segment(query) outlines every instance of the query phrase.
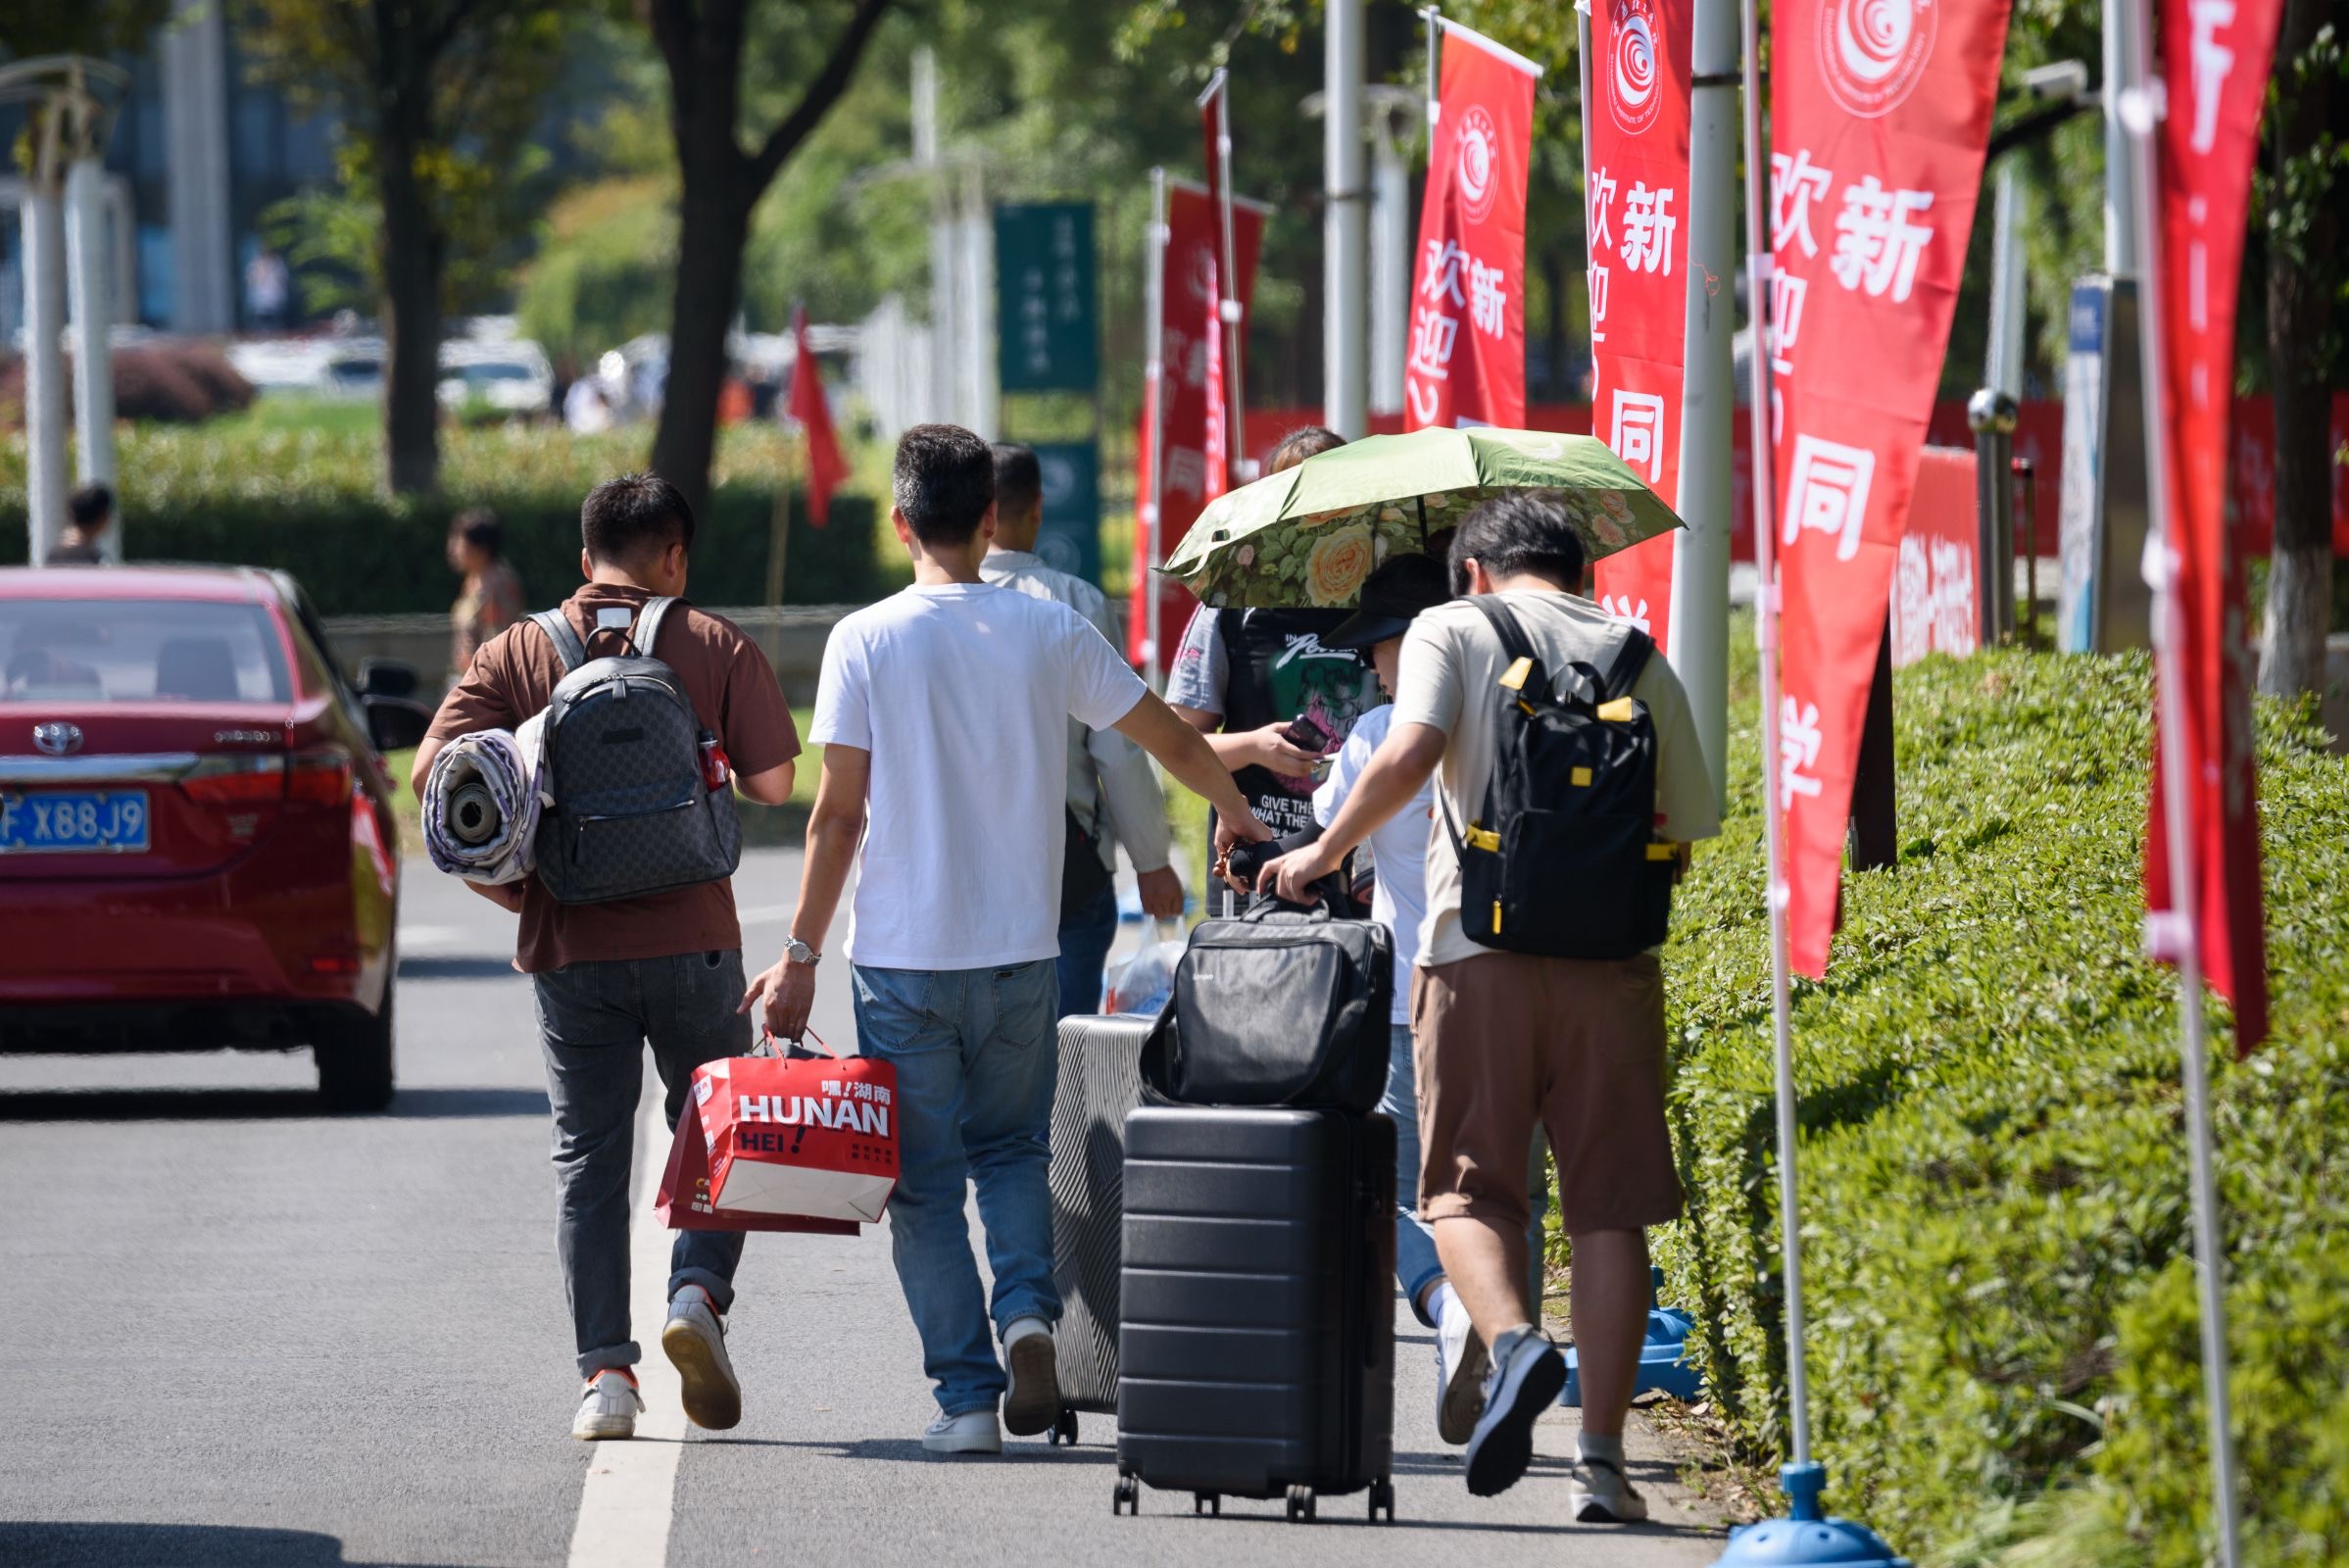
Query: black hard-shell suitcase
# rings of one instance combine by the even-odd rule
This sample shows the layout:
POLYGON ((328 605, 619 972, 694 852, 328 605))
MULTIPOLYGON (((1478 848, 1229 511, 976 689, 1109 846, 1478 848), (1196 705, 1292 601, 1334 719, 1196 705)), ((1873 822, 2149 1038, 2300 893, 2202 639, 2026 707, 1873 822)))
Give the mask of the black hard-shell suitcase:
POLYGON ((1395 1126, 1385 1115, 1320 1111, 1150 1106, 1134 1111, 1125 1123, 1124 1250, 1119 1344, 1117 1509, 1139 1511, 1139 1484, 1195 1493, 1195 1510, 1220 1511, 1220 1496, 1286 1497, 1290 1520, 1312 1519, 1315 1495, 1369 1491, 1370 1517, 1394 1518, 1393 1461, 1395 1126))
POLYGON ((1075 1443, 1078 1410, 1114 1415, 1116 1398, 1125 1115, 1143 1101, 1138 1057, 1155 1020, 1150 1014, 1071 1015, 1059 1023, 1057 1077, 1051 1120, 1049 1181, 1052 1200, 1054 1275, 1064 1310, 1054 1338, 1062 1414, 1051 1441, 1075 1443))

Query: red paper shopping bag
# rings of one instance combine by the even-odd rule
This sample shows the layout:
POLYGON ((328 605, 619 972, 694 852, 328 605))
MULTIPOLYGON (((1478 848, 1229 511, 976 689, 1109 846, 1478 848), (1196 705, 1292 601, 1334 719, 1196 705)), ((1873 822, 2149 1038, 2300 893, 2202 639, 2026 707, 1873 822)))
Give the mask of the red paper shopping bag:
POLYGON ((848 1234, 881 1218, 898 1174, 894 1066, 868 1057, 724 1057, 696 1069, 688 1111, 680 1116, 656 1207, 673 1229, 767 1230, 848 1234))

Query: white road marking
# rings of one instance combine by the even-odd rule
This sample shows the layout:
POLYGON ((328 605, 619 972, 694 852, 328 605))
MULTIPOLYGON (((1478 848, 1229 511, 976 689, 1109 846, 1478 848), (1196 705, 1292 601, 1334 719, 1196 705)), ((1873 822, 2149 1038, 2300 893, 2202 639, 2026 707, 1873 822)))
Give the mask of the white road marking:
POLYGON ((403 924, 398 929, 398 943, 401 950, 413 955, 428 949, 460 948, 467 945, 469 934, 465 927, 454 925, 403 924))
POLYGON ((670 1144, 661 1114, 661 1089, 658 1074, 647 1067, 648 1090, 640 1113, 635 1144, 635 1189, 630 1247, 632 1334, 646 1352, 637 1369, 646 1411, 639 1419, 635 1441, 599 1443, 587 1471, 568 1557, 569 1568, 657 1568, 666 1562, 675 1486, 686 1426, 677 1372, 658 1345, 665 1315, 671 1234, 658 1219, 652 1208, 670 1144))

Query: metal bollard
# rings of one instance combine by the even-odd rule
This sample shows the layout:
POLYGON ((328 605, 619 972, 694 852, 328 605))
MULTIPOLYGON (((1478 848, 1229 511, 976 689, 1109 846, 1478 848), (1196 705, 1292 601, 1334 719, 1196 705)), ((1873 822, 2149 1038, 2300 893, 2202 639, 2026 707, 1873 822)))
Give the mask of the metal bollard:
POLYGON ((2012 438, 2020 414, 2015 400, 1997 389, 1983 388, 1973 395, 1968 404, 1968 420, 1976 438, 1978 465, 1978 631, 1980 646, 1988 648, 2012 639, 2015 624, 2013 499, 2011 468, 2012 438))
POLYGON ((2021 488, 2026 580, 2023 618, 2023 640, 2027 647, 2036 649, 2038 630, 2038 533, 2037 529, 2038 508, 2035 466, 2030 458, 2016 457, 2011 460, 2011 471, 2021 488))

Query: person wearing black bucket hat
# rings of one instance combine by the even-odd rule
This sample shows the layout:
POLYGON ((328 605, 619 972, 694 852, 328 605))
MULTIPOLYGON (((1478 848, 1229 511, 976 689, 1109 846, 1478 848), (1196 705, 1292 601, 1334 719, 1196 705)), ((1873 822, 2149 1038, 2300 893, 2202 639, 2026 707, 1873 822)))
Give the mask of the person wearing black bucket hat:
MULTIPOLYGON (((1490 1360, 1438 1258, 1433 1231, 1417 1214, 1420 1157, 1410 996, 1426 905, 1424 864, 1434 808, 1432 783, 1366 839, 1376 870, 1370 916, 1388 926, 1393 936, 1396 976, 1388 1083, 1379 1108, 1395 1123, 1397 1155, 1396 1279, 1411 1309, 1436 1334, 1439 1435, 1452 1446, 1466 1443, 1482 1410, 1482 1386, 1490 1360)), ((1431 556, 1394 557, 1364 580, 1358 609, 1324 639, 1329 647, 1358 650, 1367 657, 1388 696, 1395 692, 1403 639, 1417 615, 1451 599, 1446 567, 1431 556)), ((1388 731, 1394 709, 1386 704, 1359 717, 1312 801, 1316 823, 1324 828, 1333 820, 1388 731)), ((1527 1235, 1533 1271, 1541 1270, 1547 1175, 1538 1138, 1531 1147, 1528 1188, 1533 1203, 1527 1235)), ((1539 1272, 1531 1288, 1540 1300, 1539 1272)))

